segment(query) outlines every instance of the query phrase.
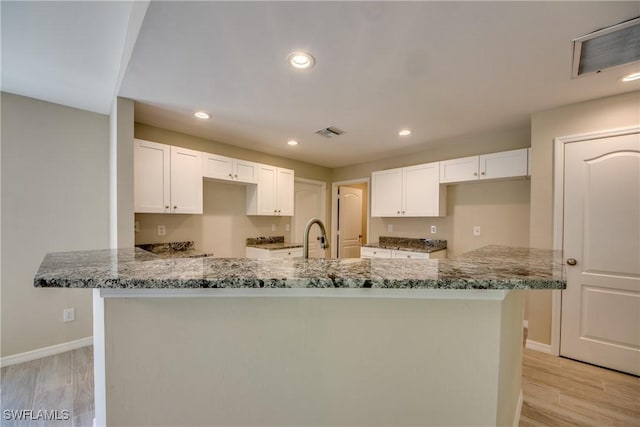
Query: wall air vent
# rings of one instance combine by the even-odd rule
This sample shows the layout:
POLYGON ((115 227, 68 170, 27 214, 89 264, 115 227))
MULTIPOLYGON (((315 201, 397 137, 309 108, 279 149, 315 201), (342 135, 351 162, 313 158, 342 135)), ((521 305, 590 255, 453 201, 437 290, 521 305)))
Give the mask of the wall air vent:
POLYGON ((323 136, 328 138, 332 138, 332 137, 341 135, 345 133, 344 131, 334 126, 329 126, 329 127, 316 131, 315 133, 323 136))
POLYGON ((572 74, 573 78, 592 73, 597 73, 603 70, 635 62, 640 60, 640 16, 610 27, 598 30, 573 40, 573 65, 572 74))

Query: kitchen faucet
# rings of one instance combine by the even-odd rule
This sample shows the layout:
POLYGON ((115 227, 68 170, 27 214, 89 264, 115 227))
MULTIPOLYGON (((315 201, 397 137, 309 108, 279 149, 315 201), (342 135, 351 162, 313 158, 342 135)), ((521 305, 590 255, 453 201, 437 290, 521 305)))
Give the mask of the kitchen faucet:
POLYGON ((314 218, 309 221, 306 226, 304 232, 303 255, 305 259, 309 258, 309 231, 313 224, 317 224, 320 228, 321 233, 321 237, 319 239, 321 243, 321 247, 323 250, 328 247, 326 233, 324 225, 320 219, 314 218))

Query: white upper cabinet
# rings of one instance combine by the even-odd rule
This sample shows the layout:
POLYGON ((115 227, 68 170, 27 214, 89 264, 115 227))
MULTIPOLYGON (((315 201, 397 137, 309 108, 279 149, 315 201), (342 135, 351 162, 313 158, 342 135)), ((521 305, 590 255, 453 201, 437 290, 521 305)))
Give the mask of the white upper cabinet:
POLYGON ((203 214, 203 184, 201 168, 202 160, 202 152, 172 146, 170 147, 171 155, 171 213, 188 214, 203 214))
POLYGON ((440 183, 451 183, 490 179, 521 177, 528 176, 528 148, 520 149, 488 154, 455 159, 440 162, 440 183))
POLYGON ((372 204, 371 217, 395 217, 399 216, 412 217, 444 216, 446 208, 446 187, 440 185, 439 178, 439 162, 431 163, 402 168, 372 172, 372 204))
POLYGON ((200 152, 137 139, 134 142, 134 211, 141 213, 176 213, 195 214, 202 213, 202 176, 201 172, 202 158, 200 152))
POLYGON ((170 213, 170 146, 142 140, 135 139, 134 142, 134 208, 135 212, 152 213, 170 213))
POLYGON ((479 163, 480 179, 492 179, 512 177, 527 176, 528 168, 528 151, 525 147, 524 149, 513 150, 483 155, 479 155, 479 163))
POLYGON ((251 162, 227 157, 208 153, 203 153, 203 177, 242 183, 257 183, 258 164, 251 162))
POLYGON ((257 170, 257 185, 247 186, 247 215, 292 216, 294 203, 294 171, 292 170, 266 165, 258 165, 257 170))
POLYGON ((402 208, 402 196, 401 192, 402 186, 402 168, 372 172, 371 217, 385 217, 400 216, 402 208))

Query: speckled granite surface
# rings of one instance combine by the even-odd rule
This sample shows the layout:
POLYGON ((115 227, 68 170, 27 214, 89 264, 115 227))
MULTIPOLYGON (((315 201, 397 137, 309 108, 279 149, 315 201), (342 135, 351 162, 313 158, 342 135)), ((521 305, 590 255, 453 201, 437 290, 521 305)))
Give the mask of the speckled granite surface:
POLYGON ((136 247, 152 253, 161 258, 196 258, 213 256, 213 253, 208 253, 194 249, 194 241, 187 241, 185 242, 155 243, 151 244, 144 244, 136 245, 136 247))
POLYGON ((371 243, 362 245, 366 247, 379 248, 408 251, 429 253, 445 249, 447 248, 447 241, 445 240, 414 238, 408 238, 384 236, 379 236, 379 243, 371 243))
POLYGON ((301 248, 304 246, 300 243, 289 243, 284 241, 284 236, 276 236, 272 237, 246 238, 246 246, 261 249, 274 250, 296 248, 301 248))
POLYGON ((34 278, 34 286, 39 287, 111 288, 350 288, 408 288, 461 289, 562 289, 566 287, 561 252, 555 251, 497 246, 488 246, 452 259, 432 260, 380 259, 348 259, 336 260, 314 259, 250 259, 198 258, 161 259, 140 249, 104 250, 47 254, 34 278))

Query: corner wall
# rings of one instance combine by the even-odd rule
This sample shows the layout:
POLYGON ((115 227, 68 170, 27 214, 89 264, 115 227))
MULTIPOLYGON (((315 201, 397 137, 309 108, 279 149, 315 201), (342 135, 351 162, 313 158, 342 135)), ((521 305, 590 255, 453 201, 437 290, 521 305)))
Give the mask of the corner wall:
POLYGON ((109 117, 2 92, 2 136, 1 182, 2 186, 1 287, 1 357, 7 356, 87 337, 92 335, 92 301, 91 290, 73 289, 45 289, 33 287, 32 280, 45 254, 51 252, 109 248, 109 117), (62 322, 62 310, 75 306, 77 320, 67 323, 62 322))
MULTIPOLYGON (((583 102, 533 114, 531 124, 532 167, 530 217, 530 241, 533 248, 553 248, 553 146, 555 138, 560 137, 640 125, 640 91, 583 102)), ((529 292, 529 311, 528 318, 529 324, 528 339, 543 344, 551 344, 551 291, 529 292)))

